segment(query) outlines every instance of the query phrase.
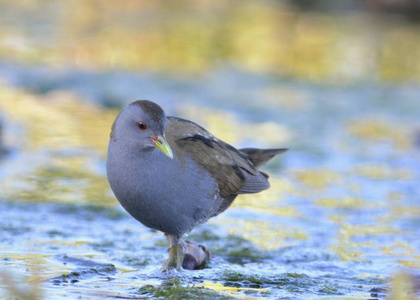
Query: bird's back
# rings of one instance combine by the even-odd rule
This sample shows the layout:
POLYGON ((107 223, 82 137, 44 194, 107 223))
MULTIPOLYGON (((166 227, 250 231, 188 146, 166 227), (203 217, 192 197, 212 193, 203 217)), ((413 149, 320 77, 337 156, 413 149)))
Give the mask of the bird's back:
POLYGON ((277 154, 283 153, 287 149, 272 149, 266 150, 250 148, 241 150, 238 150, 232 146, 218 139, 202 127, 190 121, 174 117, 168 117, 168 124, 166 130, 167 137, 175 154, 180 157, 187 157, 191 159, 210 174, 216 181, 219 196, 225 200, 220 203, 215 203, 217 207, 214 216, 225 210, 238 194, 251 193, 256 193, 269 188, 268 175, 256 169, 277 154))

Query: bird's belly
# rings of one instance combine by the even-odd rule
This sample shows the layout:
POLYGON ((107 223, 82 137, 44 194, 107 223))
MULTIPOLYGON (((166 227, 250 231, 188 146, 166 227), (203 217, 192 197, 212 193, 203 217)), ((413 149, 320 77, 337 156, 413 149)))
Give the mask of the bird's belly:
MULTIPOLYGON (((171 160, 154 152, 159 158, 151 157, 147 159, 126 164, 124 168, 118 167, 120 177, 109 176, 112 190, 123 207, 135 218, 146 226, 173 235, 181 235, 188 232, 198 224, 206 220, 211 216, 215 199, 215 180, 204 170, 192 165, 192 163, 182 164, 175 158, 171 160)), ((108 167, 108 173, 113 171, 112 163, 108 167)))

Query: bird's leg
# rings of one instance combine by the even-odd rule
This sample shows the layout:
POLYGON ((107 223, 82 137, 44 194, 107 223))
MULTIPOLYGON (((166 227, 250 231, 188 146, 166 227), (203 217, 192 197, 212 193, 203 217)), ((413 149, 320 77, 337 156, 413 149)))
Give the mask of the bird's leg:
POLYGON ((183 241, 181 240, 179 241, 181 242, 175 245, 176 249, 176 268, 178 271, 181 270, 184 257, 185 249, 185 245, 183 241))
POLYGON ((184 256, 185 247, 184 243, 181 238, 175 236, 167 235, 167 237, 169 245, 169 257, 168 259, 163 266, 161 270, 164 272, 171 271, 169 270, 175 269, 179 271, 181 270, 184 256))

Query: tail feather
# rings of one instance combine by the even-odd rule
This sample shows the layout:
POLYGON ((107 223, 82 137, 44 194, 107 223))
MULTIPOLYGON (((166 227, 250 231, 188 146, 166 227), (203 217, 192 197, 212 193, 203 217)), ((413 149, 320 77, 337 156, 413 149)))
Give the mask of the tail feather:
POLYGON ((242 148, 244 149, 239 149, 239 150, 247 155, 249 160, 254 166, 257 169, 268 161, 272 158, 277 155, 285 152, 289 149, 285 148, 277 149, 267 149, 247 148, 242 148))

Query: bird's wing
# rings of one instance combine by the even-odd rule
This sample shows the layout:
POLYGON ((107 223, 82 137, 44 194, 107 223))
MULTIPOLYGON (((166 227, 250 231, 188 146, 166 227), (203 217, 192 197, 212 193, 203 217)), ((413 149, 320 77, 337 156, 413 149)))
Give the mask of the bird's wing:
POLYGON ((168 117, 168 120, 166 136, 174 152, 181 157, 187 154, 197 163, 209 172, 216 181, 222 196, 227 197, 233 194, 250 193, 255 193, 269 188, 269 184, 266 175, 258 171, 253 165, 246 154, 240 151, 228 144, 216 138, 206 130, 200 126, 190 121, 174 117, 168 117))

